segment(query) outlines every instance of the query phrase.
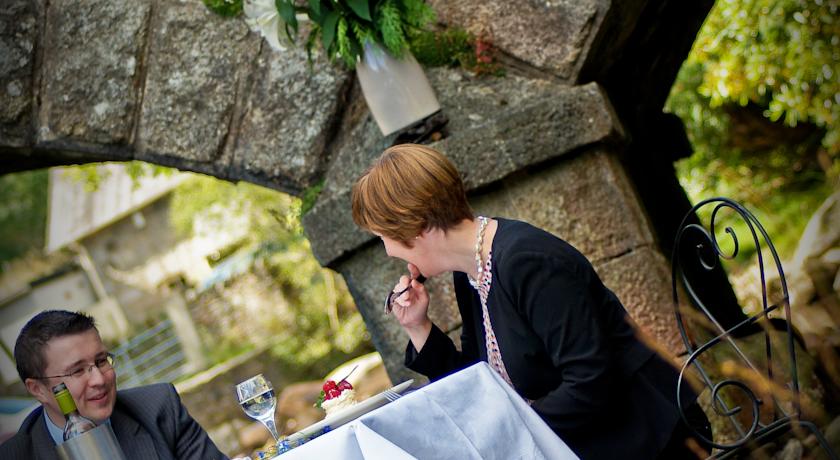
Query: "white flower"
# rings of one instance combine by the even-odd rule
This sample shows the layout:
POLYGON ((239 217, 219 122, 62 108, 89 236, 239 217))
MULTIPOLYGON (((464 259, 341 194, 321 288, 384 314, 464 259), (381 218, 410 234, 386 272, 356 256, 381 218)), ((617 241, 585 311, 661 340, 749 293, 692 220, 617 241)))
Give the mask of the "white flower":
POLYGON ((285 46, 281 45, 279 40, 280 26, 280 18, 273 0, 244 0, 243 5, 243 10, 246 17, 246 22, 252 31, 260 33, 275 51, 286 51, 285 46))

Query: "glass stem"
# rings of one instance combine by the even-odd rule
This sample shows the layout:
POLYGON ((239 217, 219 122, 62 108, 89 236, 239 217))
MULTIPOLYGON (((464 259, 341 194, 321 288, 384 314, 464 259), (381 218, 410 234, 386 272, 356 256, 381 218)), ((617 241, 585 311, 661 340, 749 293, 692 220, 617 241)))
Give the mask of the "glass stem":
POLYGON ((272 416, 271 418, 267 418, 262 420, 262 422, 267 428, 270 432, 271 434, 274 438, 275 442, 279 441, 279 435, 274 420, 272 416))

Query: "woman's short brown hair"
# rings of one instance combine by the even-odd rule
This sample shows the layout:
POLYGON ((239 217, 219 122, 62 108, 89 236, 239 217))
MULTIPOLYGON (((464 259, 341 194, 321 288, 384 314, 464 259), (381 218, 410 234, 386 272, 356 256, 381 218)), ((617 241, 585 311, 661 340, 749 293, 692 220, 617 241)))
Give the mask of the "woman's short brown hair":
POLYGON ((465 219, 472 220, 473 214, 468 202, 462 180, 454 165, 441 153, 427 146, 412 144, 400 144, 387 149, 356 182, 352 191, 352 212, 355 223, 360 227, 398 241, 411 248, 413 239, 425 230, 434 229, 448 230, 465 219))

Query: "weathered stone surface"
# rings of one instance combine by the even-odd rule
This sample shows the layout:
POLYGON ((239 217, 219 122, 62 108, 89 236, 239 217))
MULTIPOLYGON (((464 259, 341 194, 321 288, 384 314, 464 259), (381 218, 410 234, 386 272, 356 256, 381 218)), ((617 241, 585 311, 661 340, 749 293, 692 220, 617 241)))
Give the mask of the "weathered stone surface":
POLYGON ((474 129, 480 130, 497 116, 550 98, 557 93, 569 89, 569 87, 550 80, 525 77, 513 74, 500 77, 477 76, 459 69, 434 68, 425 70, 430 83, 435 90, 444 112, 449 121, 447 126, 450 132, 459 133, 474 129))
POLYGON ((614 155, 601 151, 593 151, 560 162, 547 169, 530 174, 524 173, 506 182, 510 204, 511 216, 527 221, 564 239, 574 246, 593 262, 597 262, 615 257, 641 246, 653 243, 653 238, 638 204, 618 161, 614 155))
POLYGON ((574 80, 579 59, 590 39, 599 16, 603 16, 604 2, 567 0, 510 2, 502 0, 471 0, 454 2, 443 0, 431 0, 430 3, 438 13, 439 19, 448 24, 461 26, 479 36, 488 39, 501 50, 536 67, 549 71, 566 80, 574 80))
MULTIPOLYGON (((451 158, 461 172, 468 190, 487 185, 529 165, 537 164, 587 145, 620 137, 622 130, 613 113, 605 94, 594 84, 572 87, 518 77, 502 82, 492 79, 482 79, 465 84, 463 74, 453 70, 444 70, 434 74, 435 86, 441 89, 443 110, 452 121, 452 135, 433 145, 451 158), (483 119, 490 113, 494 114, 493 118, 483 119)), ((312 244, 313 253, 322 264, 329 265, 369 239, 370 235, 354 228, 350 211, 350 189, 355 180, 390 142, 375 132, 374 122, 368 116, 357 126, 356 133, 338 154, 326 176, 325 190, 315 207, 304 218, 304 225, 312 244), (346 234, 336 234, 335 228, 346 228, 346 234)))
POLYGON ((490 183, 518 170, 568 153, 583 146, 619 137, 623 131, 614 116, 606 95, 594 84, 575 87, 559 87, 540 101, 520 107, 511 107, 510 111, 497 114, 492 121, 481 127, 454 134, 437 143, 436 147, 449 156, 461 172, 467 189, 471 190, 490 183))
POLYGON ((320 263, 326 266, 372 239, 372 235, 359 229, 352 220, 350 195, 351 187, 356 179, 382 151, 390 145, 395 136, 383 137, 372 117, 366 109, 358 116, 355 124, 346 136, 347 142, 340 148, 326 174, 324 186, 315 206, 303 216, 302 222, 312 246, 313 253, 320 263))
POLYGON ((314 207, 302 217, 302 221, 307 237, 310 241, 313 254, 321 265, 332 267, 336 261, 345 256, 355 249, 371 240, 373 235, 358 228, 353 221, 351 211, 351 190, 346 190, 334 196, 322 193, 314 207))
POLYGON ((647 336, 655 339, 657 345, 671 356, 681 353, 685 348, 679 334, 673 309, 669 267, 663 256, 650 247, 642 247, 622 256, 594 266, 606 286, 614 292, 624 305, 630 316, 647 336))
POLYGON ((199 1, 163 3, 156 12, 151 32, 145 93, 138 132, 137 152, 180 157, 183 161, 210 162, 221 155, 230 132, 238 90, 242 91, 242 81, 250 71, 260 46, 260 37, 250 33, 243 20, 226 20, 214 14, 199 1))
POLYGON ((92 144, 126 144, 131 141, 139 95, 138 80, 151 6, 149 0, 119 0, 104 2, 96 0, 57 0, 49 3, 46 14, 46 29, 43 46, 43 60, 37 141, 69 140, 92 144))
POLYGON ((255 83, 247 95, 247 106, 239 133, 232 166, 245 169, 249 174, 265 175, 267 180, 276 183, 284 190, 299 193, 313 182, 319 172, 326 166, 325 146, 336 122, 336 115, 347 92, 347 85, 351 82, 352 74, 340 70, 323 59, 318 59, 310 70, 305 51, 298 47, 279 52, 264 45, 254 72, 255 83))
MULTIPOLYGON (((531 79, 513 75, 502 78, 480 78, 459 69, 435 68, 426 70, 426 74, 440 101, 443 111, 449 120, 446 128, 453 133, 462 133, 475 129, 482 132, 486 125, 492 125, 494 118, 501 113, 505 113, 549 99, 552 95, 570 88, 547 80, 531 79)), ((353 125, 351 133, 345 136, 344 142, 338 142, 342 146, 325 177, 324 193, 328 196, 342 193, 350 189, 357 178, 383 150, 392 143, 394 136, 382 137, 363 100, 359 97, 351 104, 361 104, 361 113, 344 121, 353 125)), ((494 166, 501 160, 490 151, 490 161, 494 166)))
POLYGON ((341 194, 349 191, 355 181, 361 174, 381 152, 393 143, 395 136, 383 137, 376 123, 360 95, 351 102, 350 110, 356 113, 347 114, 353 120, 344 120, 351 125, 338 143, 341 147, 335 155, 324 178, 323 198, 341 194))
POLYGON ((19 147, 31 142, 31 107, 33 84, 34 51, 38 28, 36 22, 37 13, 34 1, 20 0, 10 0, 5 2, 0 13, 0 145, 19 147))

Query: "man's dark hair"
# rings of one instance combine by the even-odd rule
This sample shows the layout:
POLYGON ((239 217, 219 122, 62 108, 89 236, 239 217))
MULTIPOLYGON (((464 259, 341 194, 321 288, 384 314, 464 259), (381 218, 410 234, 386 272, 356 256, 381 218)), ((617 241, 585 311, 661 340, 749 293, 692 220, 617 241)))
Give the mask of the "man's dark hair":
POLYGON ((43 350, 47 343, 54 338, 74 334, 82 333, 96 328, 94 319, 85 313, 60 310, 50 310, 39 313, 27 322, 21 331, 16 341, 14 352, 17 370, 22 382, 29 378, 42 377, 46 366, 43 350))

